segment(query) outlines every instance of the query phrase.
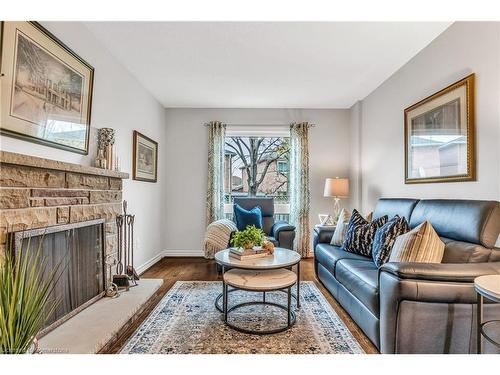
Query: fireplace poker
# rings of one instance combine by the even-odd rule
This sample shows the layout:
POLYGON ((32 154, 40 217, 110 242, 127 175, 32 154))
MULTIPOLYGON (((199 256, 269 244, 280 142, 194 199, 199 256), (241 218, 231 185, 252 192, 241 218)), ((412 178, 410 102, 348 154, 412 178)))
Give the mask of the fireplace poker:
POLYGON ((113 283, 118 287, 124 288, 128 291, 130 285, 128 276, 123 274, 124 268, 123 248, 124 226, 124 216, 119 214, 116 218, 117 228, 118 244, 118 248, 117 255, 118 261, 116 265, 116 275, 113 275, 113 283))
POLYGON ((136 280, 139 280, 139 277, 134 267, 134 227, 135 215, 129 215, 127 219, 127 221, 130 227, 129 230, 130 237, 129 238, 129 253, 128 258, 129 262, 128 262, 126 270, 127 274, 136 285, 136 280))
POLYGON ((123 272, 122 253, 121 255, 122 249, 122 237, 123 217, 119 214, 116 218, 117 229, 118 243, 118 248, 117 255, 118 261, 116 266, 116 270, 117 274, 122 274, 123 272))
POLYGON ((119 215, 116 218, 118 238, 118 256, 117 254, 118 261, 116 269, 117 274, 113 276, 113 282, 120 287, 126 287, 137 285, 136 280, 140 279, 134 267, 134 225, 135 215, 131 215, 127 213, 128 206, 127 201, 123 201, 123 213, 119 215))

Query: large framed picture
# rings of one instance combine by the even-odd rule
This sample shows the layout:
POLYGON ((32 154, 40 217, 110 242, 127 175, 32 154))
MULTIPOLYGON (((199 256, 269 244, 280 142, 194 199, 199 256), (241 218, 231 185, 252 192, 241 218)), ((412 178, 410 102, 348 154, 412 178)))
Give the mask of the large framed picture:
POLYGON ((134 130, 133 135, 133 179, 136 180, 150 182, 157 182, 158 143, 138 132, 134 130))
POLYGON ((474 101, 474 84, 475 76, 472 74, 404 110, 405 146, 405 184, 417 183, 471 181, 475 180, 475 124, 474 101))
POLYGON ((0 48, 1 60, 0 130, 2 134, 82 154, 88 154, 91 106, 94 69, 80 57, 39 24, 35 22, 7 22, 1 22, 0 48))

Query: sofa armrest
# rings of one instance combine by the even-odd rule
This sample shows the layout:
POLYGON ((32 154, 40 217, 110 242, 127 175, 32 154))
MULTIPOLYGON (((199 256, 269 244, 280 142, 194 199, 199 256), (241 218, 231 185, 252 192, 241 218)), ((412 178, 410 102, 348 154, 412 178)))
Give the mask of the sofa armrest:
POLYGON ((455 282, 461 282, 472 283, 476 277, 485 275, 496 274, 500 274, 500 262, 478 263, 465 263, 461 264, 441 263, 402 263, 390 262, 385 264, 380 268, 380 272, 387 272, 401 279, 425 280, 432 281, 455 282))
POLYGON ((314 233, 315 243, 330 243, 333 236, 335 230, 335 226, 328 226, 317 225, 314 229, 314 233))
MULTIPOLYGON (((441 338, 449 334, 446 323, 455 310, 463 314, 472 314, 466 305, 472 306, 476 304, 477 298, 473 282, 476 277, 483 275, 500 273, 500 262, 455 264, 403 263, 390 262, 385 264, 380 268, 379 277, 380 319, 380 349, 382 353, 402 353, 411 352, 415 349, 402 335, 410 333, 416 335, 416 331, 423 337, 429 337, 434 334, 441 338), (416 327, 415 321, 417 314, 420 318, 416 327), (404 310, 400 310, 403 303, 408 307, 404 310)), ((434 344, 428 347, 423 351, 431 353, 447 352, 450 348, 437 339, 434 344)), ((466 317, 462 323, 469 328, 471 323, 467 321, 471 317, 466 317)))
POLYGON ((278 221, 273 224, 271 232, 271 235, 277 239, 278 239, 280 232, 285 231, 295 231, 295 226, 292 225, 285 221, 278 221))
POLYGON ((295 226, 291 225, 284 221, 278 221, 274 223, 271 232, 272 236, 277 240, 280 247, 287 249, 293 249, 293 244, 295 236, 295 226))

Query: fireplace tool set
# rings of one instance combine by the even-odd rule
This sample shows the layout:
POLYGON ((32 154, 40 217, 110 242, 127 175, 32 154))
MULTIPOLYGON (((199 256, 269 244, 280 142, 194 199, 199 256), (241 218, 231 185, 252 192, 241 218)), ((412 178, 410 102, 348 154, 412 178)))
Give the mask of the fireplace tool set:
POLYGON ((116 269, 116 273, 113 277, 113 283, 118 287, 128 290, 130 286, 135 286, 139 277, 134 267, 134 225, 135 215, 131 215, 127 213, 127 201, 123 201, 123 214, 117 215, 116 220, 117 227, 118 247, 116 269))
POLYGON ((106 296, 112 298, 116 298, 120 296, 120 295, 117 284, 114 283, 111 276, 113 271, 112 270, 113 267, 116 266, 117 262, 113 255, 107 255, 105 261, 106 267, 107 265, 109 278, 110 279, 106 278, 107 282, 105 293, 106 296))

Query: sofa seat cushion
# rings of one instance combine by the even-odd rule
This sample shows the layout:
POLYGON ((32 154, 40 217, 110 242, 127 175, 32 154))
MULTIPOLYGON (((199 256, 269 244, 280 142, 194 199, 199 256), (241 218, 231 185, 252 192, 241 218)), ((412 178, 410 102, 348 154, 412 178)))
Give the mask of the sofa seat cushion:
POLYGON ((335 268, 335 278, 361 302, 376 316, 379 317, 379 296, 378 273, 378 267, 371 261, 352 259, 342 259, 337 264, 335 268))
POLYGON ((315 257, 317 262, 321 264, 330 272, 334 275, 335 273, 335 267, 337 262, 342 259, 351 259, 371 262, 371 258, 367 257, 357 254, 348 252, 341 249, 340 247, 327 244, 318 244, 315 249, 315 257))

